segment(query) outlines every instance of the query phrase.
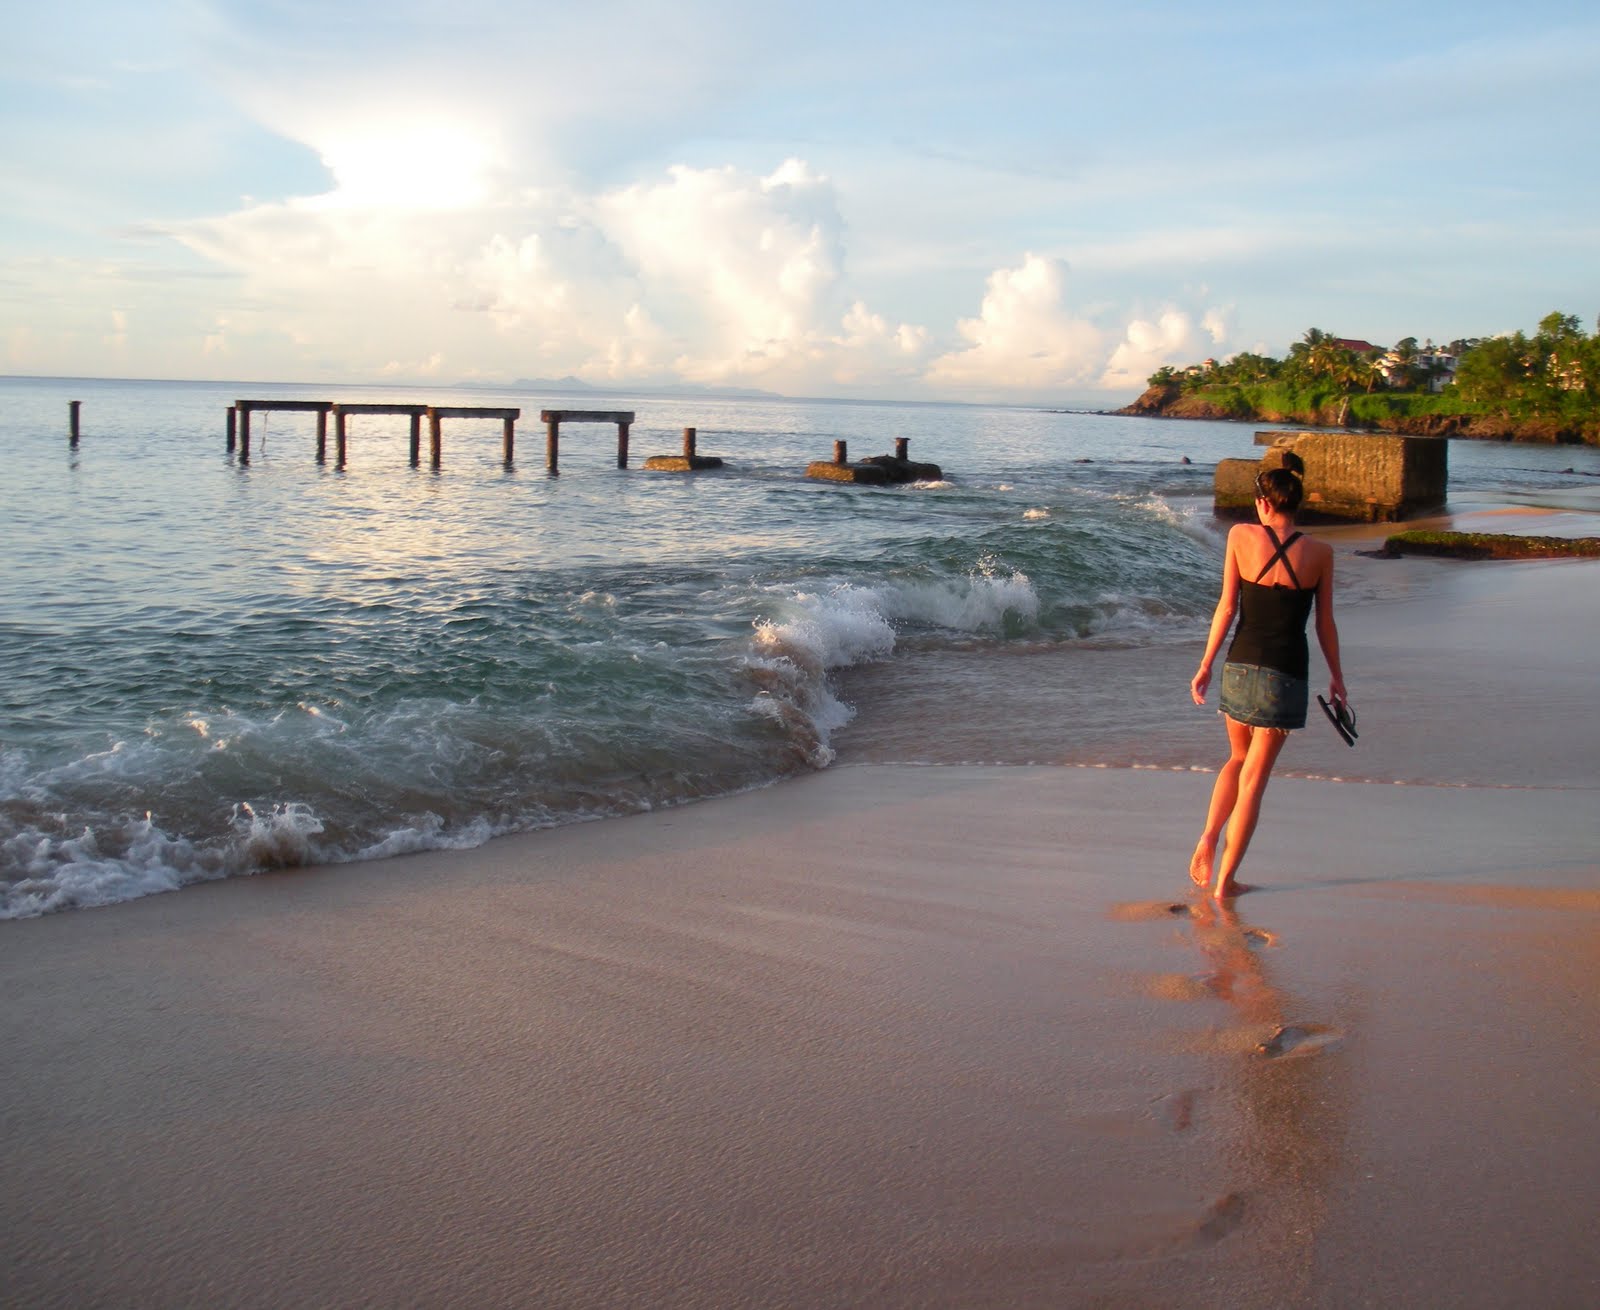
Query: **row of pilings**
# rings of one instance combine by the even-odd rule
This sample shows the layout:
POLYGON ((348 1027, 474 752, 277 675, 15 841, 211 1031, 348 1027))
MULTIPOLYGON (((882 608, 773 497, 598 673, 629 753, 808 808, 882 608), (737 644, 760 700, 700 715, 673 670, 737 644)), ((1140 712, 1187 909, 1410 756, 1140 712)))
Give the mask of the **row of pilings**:
MULTIPOLYGON (((246 467, 252 459, 252 416, 263 412, 307 413, 316 415, 316 461, 324 464, 328 457, 329 418, 333 420, 334 461, 336 469, 346 468, 349 436, 348 419, 359 414, 408 417, 410 465, 420 467, 422 423, 428 423, 430 464, 435 470, 442 466, 442 421, 447 418, 492 419, 502 423, 502 455, 507 467, 514 462, 515 425, 522 412, 518 408, 382 403, 349 403, 329 401, 241 399, 226 408, 226 451, 246 467)), ((812 461, 806 475, 822 480, 878 484, 941 478, 938 465, 912 463, 908 457, 908 438, 896 438, 894 454, 850 463, 845 440, 834 441, 832 461, 812 461)), ((629 466, 631 428, 637 415, 631 411, 544 410, 539 415, 546 428, 546 467, 551 474, 559 473, 560 432, 564 423, 607 423, 616 427, 616 466, 624 470, 629 466)), ((696 427, 683 428, 682 455, 655 455, 644 460, 646 469, 666 471, 700 471, 724 467, 722 458, 698 453, 696 427)), ((81 435, 81 401, 69 401, 69 437, 71 447, 77 449, 81 435)))

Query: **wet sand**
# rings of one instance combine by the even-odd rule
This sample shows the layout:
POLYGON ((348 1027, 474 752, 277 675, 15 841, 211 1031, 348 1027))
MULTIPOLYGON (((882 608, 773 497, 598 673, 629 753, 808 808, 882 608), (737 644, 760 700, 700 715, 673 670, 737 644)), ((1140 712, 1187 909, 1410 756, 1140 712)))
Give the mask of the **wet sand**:
POLYGON ((1592 1131, 1600 1073, 1600 754, 1593 749, 1593 655, 1600 637, 1600 565, 1377 561, 1389 596, 1341 615, 1363 738, 1352 752, 1319 722, 1291 744, 1243 875, 1261 887, 1227 913, 1191 898, 1184 870, 1222 742, 1214 714, 1192 709, 1193 743, 1157 769, 852 763, 743 797, 494 842, 482 850, 240 879, 118 906, 2 925, 5 1150, 0 1177, 7 1305, 1012 1306, 1582 1305, 1600 1297, 1600 1141, 1592 1131))

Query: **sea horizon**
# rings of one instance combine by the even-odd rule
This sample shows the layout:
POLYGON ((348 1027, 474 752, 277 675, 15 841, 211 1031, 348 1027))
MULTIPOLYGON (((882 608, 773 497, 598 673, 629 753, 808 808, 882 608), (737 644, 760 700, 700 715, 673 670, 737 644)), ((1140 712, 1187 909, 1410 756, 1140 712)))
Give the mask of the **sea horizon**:
MULTIPOLYGON (((321 382, 229 378, 215 379, 0 373, 0 382, 127 384, 143 386, 304 388, 325 391, 332 389, 455 391, 505 393, 526 392, 557 395, 629 396, 668 401, 694 400, 772 401, 837 406, 878 405, 912 408, 974 408, 1031 411, 1115 414, 1117 408, 1104 408, 1084 396, 1077 400, 992 401, 970 399, 851 396, 801 396, 761 389, 703 387, 692 384, 641 386, 588 384, 562 385, 563 380, 518 379, 505 382, 466 380, 453 382, 389 380, 321 382)), ((1136 397, 1128 394, 1120 403, 1128 404, 1136 397)), ((1108 394, 1103 403, 1110 405, 1114 397, 1108 394)))

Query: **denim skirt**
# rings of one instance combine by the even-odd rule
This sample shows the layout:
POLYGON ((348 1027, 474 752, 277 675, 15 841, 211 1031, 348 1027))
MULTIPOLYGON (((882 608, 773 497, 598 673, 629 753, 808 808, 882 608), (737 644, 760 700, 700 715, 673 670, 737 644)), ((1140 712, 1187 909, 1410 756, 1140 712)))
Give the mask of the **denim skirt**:
POLYGON ((1223 713, 1241 723, 1257 727, 1287 730, 1299 729, 1305 727, 1308 703, 1308 681, 1266 667, 1225 662, 1222 675, 1220 707, 1223 713))

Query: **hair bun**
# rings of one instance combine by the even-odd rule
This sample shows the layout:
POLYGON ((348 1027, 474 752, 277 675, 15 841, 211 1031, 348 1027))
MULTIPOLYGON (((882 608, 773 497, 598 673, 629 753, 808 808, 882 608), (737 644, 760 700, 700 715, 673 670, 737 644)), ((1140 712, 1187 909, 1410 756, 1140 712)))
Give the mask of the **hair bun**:
POLYGON ((1292 514, 1296 512, 1305 495, 1301 470, 1289 466, 1286 458, 1283 463, 1259 471, 1256 478, 1255 489, 1258 498, 1271 504, 1275 509, 1292 514))

